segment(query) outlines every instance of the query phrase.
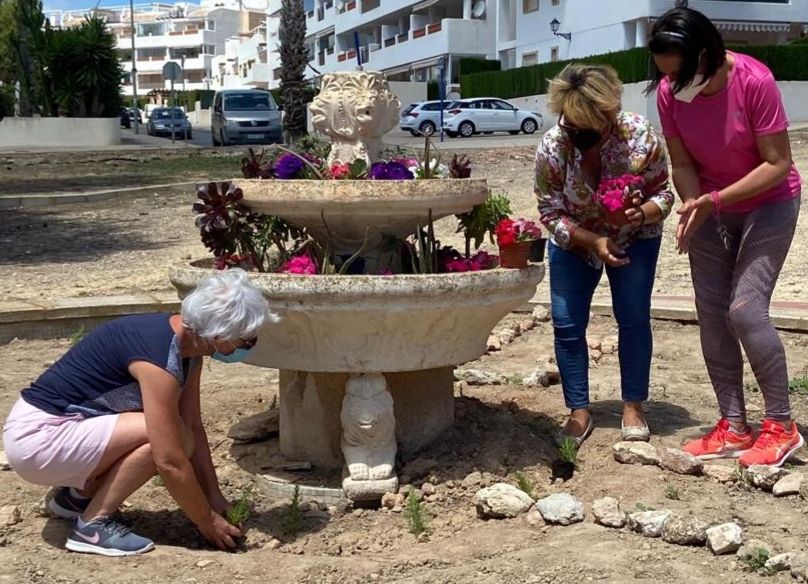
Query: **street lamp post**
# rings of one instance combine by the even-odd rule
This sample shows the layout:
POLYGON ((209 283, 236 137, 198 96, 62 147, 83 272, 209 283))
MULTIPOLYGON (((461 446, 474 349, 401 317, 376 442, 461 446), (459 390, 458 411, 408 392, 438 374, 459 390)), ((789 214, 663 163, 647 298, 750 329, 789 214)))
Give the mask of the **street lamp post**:
POLYGON ((567 39, 565 40, 571 41, 571 33, 562 33, 558 32, 561 24, 555 17, 550 23, 551 30, 555 36, 561 37, 567 39))
POLYGON ((139 134, 139 113, 137 97, 137 73, 136 64, 135 41, 135 35, 136 33, 134 17, 133 0, 129 0, 130 10, 130 25, 131 29, 130 33, 131 39, 132 57, 132 63, 131 76, 133 92, 134 134, 139 134))

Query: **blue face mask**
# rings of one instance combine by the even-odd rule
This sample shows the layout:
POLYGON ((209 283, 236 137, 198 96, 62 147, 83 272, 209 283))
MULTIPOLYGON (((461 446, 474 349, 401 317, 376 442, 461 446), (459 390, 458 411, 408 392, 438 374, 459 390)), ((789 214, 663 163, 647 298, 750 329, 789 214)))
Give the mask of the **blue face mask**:
POLYGON ((250 349, 242 348, 236 348, 233 352, 226 354, 216 351, 210 356, 214 359, 224 363, 238 363, 244 361, 247 357, 249 355, 250 349))

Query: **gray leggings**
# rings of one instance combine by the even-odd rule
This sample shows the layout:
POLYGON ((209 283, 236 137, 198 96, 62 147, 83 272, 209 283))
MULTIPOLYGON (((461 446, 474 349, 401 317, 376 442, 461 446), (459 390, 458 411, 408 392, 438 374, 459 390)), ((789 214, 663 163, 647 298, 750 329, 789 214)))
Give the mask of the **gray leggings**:
POLYGON ((790 201, 771 203, 749 213, 721 213, 720 218, 731 236, 728 250, 716 232, 717 222, 712 216, 692 237, 689 254, 703 353, 722 416, 736 422, 747 422, 743 390, 743 360, 740 344, 744 349, 765 400, 766 418, 785 422, 791 419, 786 358, 784 347, 769 317, 770 299, 793 238, 799 213, 800 201, 798 197, 790 201))

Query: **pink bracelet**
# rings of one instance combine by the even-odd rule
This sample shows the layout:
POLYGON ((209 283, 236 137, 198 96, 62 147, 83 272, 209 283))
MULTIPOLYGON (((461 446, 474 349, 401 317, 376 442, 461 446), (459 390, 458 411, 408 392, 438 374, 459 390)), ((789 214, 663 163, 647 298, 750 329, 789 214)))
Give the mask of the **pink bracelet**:
POLYGON ((711 200, 713 204, 713 214, 717 216, 720 213, 721 207, 720 191, 712 191, 710 194, 711 200))

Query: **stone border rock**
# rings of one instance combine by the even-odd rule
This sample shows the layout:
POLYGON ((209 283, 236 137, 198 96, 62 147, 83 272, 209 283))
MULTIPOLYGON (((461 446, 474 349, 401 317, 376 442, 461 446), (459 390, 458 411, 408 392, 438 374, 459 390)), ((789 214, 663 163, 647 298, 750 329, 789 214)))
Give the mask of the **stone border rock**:
POLYGON ((79 203, 90 203, 102 201, 124 196, 131 196, 143 194, 150 194, 158 190, 164 193, 185 192, 193 194, 196 190, 196 182, 184 182, 182 183, 172 183, 139 187, 132 187, 113 189, 82 193, 36 194, 10 195, 0 195, 0 209, 47 207, 60 204, 79 203))

